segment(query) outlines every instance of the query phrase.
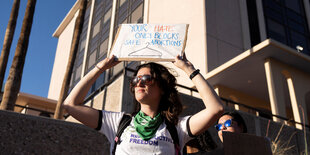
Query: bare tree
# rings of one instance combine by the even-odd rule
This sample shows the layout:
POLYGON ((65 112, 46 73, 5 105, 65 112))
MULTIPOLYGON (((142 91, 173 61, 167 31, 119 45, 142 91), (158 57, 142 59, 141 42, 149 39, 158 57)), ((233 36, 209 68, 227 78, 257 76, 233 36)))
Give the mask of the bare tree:
POLYGON ((62 85, 61 91, 60 94, 55 111, 54 116, 55 119, 62 119, 63 115, 63 111, 62 104, 68 94, 69 86, 72 74, 72 72, 75 60, 77 54, 80 37, 80 35, 82 31, 87 4, 87 0, 81 0, 80 4, 79 13, 78 17, 77 17, 74 30, 73 38, 71 46, 69 58, 68 63, 66 70, 66 71, 62 85))
POLYGON ((20 0, 14 0, 13 5, 11 11, 10 17, 5 34, 2 51, 1 50, 0 63, 0 91, 2 91, 2 87, 5 74, 6 66, 7 68, 7 63, 9 55, 12 42, 15 31, 16 26, 16 22, 18 17, 19 8, 20 4, 20 0))
POLYGON ((28 46, 31 29, 32 25, 35 8, 36 2, 36 0, 28 0, 24 18, 20 35, 15 52, 15 55, 10 69, 9 74, 5 87, 0 109, 12 110, 13 112, 15 104, 20 88, 22 76, 24 64, 28 46))

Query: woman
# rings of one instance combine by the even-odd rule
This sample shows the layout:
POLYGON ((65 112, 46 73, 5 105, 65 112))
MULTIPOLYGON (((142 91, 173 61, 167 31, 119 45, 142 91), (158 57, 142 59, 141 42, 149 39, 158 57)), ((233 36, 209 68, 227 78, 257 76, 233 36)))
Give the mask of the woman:
MULTIPOLYGON (((183 70, 191 78, 199 92, 205 105, 207 108, 190 117, 186 117, 180 118, 178 117, 182 110, 182 106, 177 96, 176 83, 175 77, 172 76, 166 68, 158 64, 152 63, 140 65, 131 83, 131 89, 135 99, 139 106, 138 111, 120 138, 121 143, 116 148, 116 154, 175 154, 176 151, 173 144, 171 136, 167 130, 165 121, 169 121, 175 125, 177 132, 181 149, 188 140, 190 140, 190 136, 198 135, 208 129, 217 119, 222 114, 223 108, 219 98, 211 87, 203 77, 186 58, 184 54, 183 60, 180 56, 175 58, 174 65, 183 70)), ((103 72, 119 63, 113 55, 98 63, 95 68, 90 71, 75 87, 68 96, 63 105, 69 114, 84 124, 92 128, 97 128, 100 132, 104 133, 111 143, 110 154, 114 147, 113 141, 120 121, 125 113, 117 112, 99 111, 86 106, 81 106, 88 91, 91 86, 100 75, 103 72)))
POLYGON ((215 127, 218 132, 218 135, 221 141, 223 142, 223 138, 222 131, 228 132, 243 133, 247 133, 247 128, 245 122, 242 117, 238 112, 234 111, 230 112, 225 112, 219 119, 217 123, 218 123, 215 127))

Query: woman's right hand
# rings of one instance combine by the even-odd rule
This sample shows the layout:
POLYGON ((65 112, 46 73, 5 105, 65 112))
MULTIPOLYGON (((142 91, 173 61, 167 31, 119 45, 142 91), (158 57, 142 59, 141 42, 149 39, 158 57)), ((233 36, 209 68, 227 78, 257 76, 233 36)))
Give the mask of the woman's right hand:
POLYGON ((108 57, 96 64, 96 67, 86 74, 78 83, 72 90, 64 102, 64 107, 70 115, 84 124, 92 128, 96 128, 98 124, 99 112, 95 109, 87 106, 83 106, 84 100, 89 90, 93 84, 103 71, 104 71, 120 63, 120 61, 117 61, 115 56, 113 55, 109 57, 108 57))
POLYGON ((111 68, 120 63, 120 61, 117 61, 116 57, 114 55, 110 55, 112 56, 108 57, 101 61, 97 64, 96 65, 99 70, 100 68, 100 71, 104 71, 111 68))

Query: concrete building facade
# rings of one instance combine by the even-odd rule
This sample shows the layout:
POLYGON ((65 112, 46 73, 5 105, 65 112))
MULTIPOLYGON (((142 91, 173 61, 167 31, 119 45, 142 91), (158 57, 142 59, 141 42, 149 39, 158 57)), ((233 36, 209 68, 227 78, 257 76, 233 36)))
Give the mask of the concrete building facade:
MULTIPOLYGON (((269 118, 276 122, 282 122, 300 129, 304 128, 300 123, 310 124, 310 33, 310 4, 309 0, 217 0, 199 0, 195 1, 189 0, 89 0, 75 64, 70 86, 70 91, 79 80, 101 60, 105 58, 113 43, 118 26, 123 23, 184 23, 189 24, 188 36, 185 51, 188 59, 198 68, 209 83, 213 85, 220 97, 239 104, 225 104, 225 105, 257 116, 269 118)), ((117 66, 103 73, 89 91, 85 104, 100 109, 115 111, 132 111, 132 98, 129 92, 129 80, 132 74, 131 69, 141 62, 122 62, 117 66)), ((48 98, 56 100, 58 99, 71 45, 75 20, 78 13, 79 0, 75 4, 59 26, 53 36, 58 38, 58 42, 49 91, 48 98)), ((193 84, 186 75, 176 68, 169 62, 160 62, 164 65, 173 69, 173 73, 177 75, 178 83, 186 87, 178 88, 183 95, 189 95, 195 98, 200 96, 188 88, 193 88, 193 84)), ((73 120, 70 116, 68 120, 73 120)))

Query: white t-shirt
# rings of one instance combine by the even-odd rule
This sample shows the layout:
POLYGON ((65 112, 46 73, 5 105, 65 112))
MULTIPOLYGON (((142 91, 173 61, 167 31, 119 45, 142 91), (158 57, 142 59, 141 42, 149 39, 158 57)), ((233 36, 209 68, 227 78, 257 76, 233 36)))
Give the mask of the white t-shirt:
MULTIPOLYGON (((141 154, 146 155, 156 155, 160 154, 165 155, 175 155, 175 150, 173 140, 167 128, 166 130, 166 124, 163 122, 158 129, 154 137, 147 141, 144 141, 137 133, 134 127, 133 118, 130 125, 125 129, 120 138, 121 142, 116 148, 115 154, 118 155, 132 154, 137 155, 141 154)), ((122 112, 111 112, 102 110, 102 125, 99 131, 105 134, 111 144, 110 151, 111 155, 114 147, 114 141, 120 120, 121 120, 124 113, 122 112)), ((187 122, 189 116, 185 117, 180 117, 178 123, 176 127, 178 134, 181 154, 185 143, 189 141, 192 138, 188 135, 187 122)))

